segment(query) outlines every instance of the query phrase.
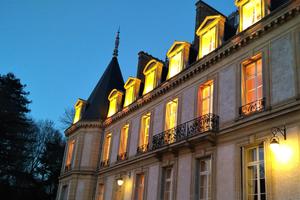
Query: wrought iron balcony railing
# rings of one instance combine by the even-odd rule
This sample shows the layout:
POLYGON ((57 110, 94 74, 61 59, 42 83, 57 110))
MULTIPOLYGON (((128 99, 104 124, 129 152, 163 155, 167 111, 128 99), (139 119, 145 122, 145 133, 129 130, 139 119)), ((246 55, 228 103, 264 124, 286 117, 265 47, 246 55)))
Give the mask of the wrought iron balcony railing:
POLYGON ((100 167, 105 167, 109 166, 110 160, 108 159, 106 160, 102 160, 100 163, 100 167))
POLYGON ((123 161, 128 159, 128 157, 127 152, 123 152, 125 153, 121 153, 117 155, 117 161, 123 161))
POLYGON ((174 128, 153 136, 152 143, 152 150, 154 150, 164 146, 170 144, 186 139, 195 135, 204 133, 209 131, 213 132, 217 132, 219 128, 219 116, 218 116, 214 114, 207 114, 202 116, 182 124, 174 128))
POLYGON ((142 145, 138 147, 137 148, 137 154, 141 154, 149 151, 149 144, 146 144, 142 145))
POLYGON ((242 106, 239 109, 239 113, 240 117, 243 117, 251 115, 255 113, 261 112, 265 110, 265 98, 263 98, 258 100, 242 106))

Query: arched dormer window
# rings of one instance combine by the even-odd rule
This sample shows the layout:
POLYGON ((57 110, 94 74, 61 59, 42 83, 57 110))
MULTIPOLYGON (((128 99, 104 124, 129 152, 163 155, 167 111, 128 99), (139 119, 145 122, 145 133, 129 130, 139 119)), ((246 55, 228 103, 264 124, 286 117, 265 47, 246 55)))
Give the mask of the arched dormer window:
POLYGON ((139 79, 131 77, 129 77, 129 78, 125 84, 124 87, 126 90, 124 105, 124 107, 128 106, 129 105, 135 101, 138 96, 140 87, 140 83, 141 81, 139 79))
POLYGON ((240 32, 246 29, 260 20, 264 17, 266 13, 268 13, 268 5, 269 0, 236 0, 235 3, 239 10, 240 19, 239 30, 240 32))
POLYGON ((176 41, 169 50, 167 54, 168 60, 169 58, 169 68, 168 72, 167 79, 169 79, 181 72, 188 64, 189 57, 189 53, 191 44, 184 42, 176 41))
POLYGON ((145 76, 145 83, 144 87, 143 94, 147 94, 160 84, 161 77, 163 64, 160 62, 156 60, 152 59, 152 60, 148 62, 143 71, 143 73, 145 76))
POLYGON ((86 101, 81 99, 78 99, 74 107, 75 109, 75 113, 73 121, 73 124, 77 123, 81 118, 86 104, 86 101))
POLYGON ((123 92, 119 91, 115 89, 113 89, 109 95, 108 100, 110 101, 108 114, 107 117, 111 117, 113 115, 118 112, 121 107, 123 92))
POLYGON ((213 51, 221 45, 223 40, 225 23, 226 19, 222 16, 220 15, 217 15, 213 16, 207 16, 203 22, 198 29, 196 34, 200 37, 199 49, 199 53, 198 57, 199 59, 203 57, 213 51))

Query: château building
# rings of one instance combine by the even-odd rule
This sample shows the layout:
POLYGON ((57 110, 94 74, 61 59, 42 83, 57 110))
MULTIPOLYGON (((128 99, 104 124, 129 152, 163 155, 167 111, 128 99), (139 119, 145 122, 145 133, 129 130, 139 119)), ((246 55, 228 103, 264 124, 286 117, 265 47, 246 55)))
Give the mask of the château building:
POLYGON ((300 0, 234 0, 238 11, 226 16, 200 0, 196 5, 195 36, 192 43, 184 41, 175 41, 166 54, 167 60, 161 60, 144 52, 138 53, 137 77, 130 77, 124 82, 118 61, 119 33, 116 40, 116 46, 112 59, 95 88, 87 100, 79 99, 75 106, 76 112, 73 125, 66 130, 67 144, 58 189, 57 200, 300 200, 300 11, 300 0))

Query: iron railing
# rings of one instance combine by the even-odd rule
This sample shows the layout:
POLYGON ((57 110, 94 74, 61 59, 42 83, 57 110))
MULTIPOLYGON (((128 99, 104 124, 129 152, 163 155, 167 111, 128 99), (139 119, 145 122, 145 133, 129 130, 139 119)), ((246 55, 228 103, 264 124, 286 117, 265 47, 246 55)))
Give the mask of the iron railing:
POLYGON ((100 163, 100 167, 105 167, 109 166, 110 160, 108 159, 106 160, 102 160, 100 163))
POLYGON ((219 116, 218 116, 214 114, 207 114, 202 116, 182 124, 177 126, 174 128, 153 136, 152 143, 152 150, 154 150, 162 147, 166 145, 181 141, 182 140, 186 139, 195 135, 204 133, 209 131, 213 132, 217 132, 219 128, 219 116))
POLYGON ((249 103, 240 107, 239 109, 239 113, 240 117, 243 117, 251 115, 255 113, 261 112, 265 110, 265 105, 266 103, 265 98, 261 98, 263 99, 260 99, 256 101, 249 103))
POLYGON ((149 144, 146 144, 142 145, 138 147, 137 148, 137 154, 141 154, 149 151, 149 144))
POLYGON ((117 155, 117 161, 123 161, 127 159, 128 159, 128 157, 127 152, 123 152, 125 153, 121 153, 117 155))

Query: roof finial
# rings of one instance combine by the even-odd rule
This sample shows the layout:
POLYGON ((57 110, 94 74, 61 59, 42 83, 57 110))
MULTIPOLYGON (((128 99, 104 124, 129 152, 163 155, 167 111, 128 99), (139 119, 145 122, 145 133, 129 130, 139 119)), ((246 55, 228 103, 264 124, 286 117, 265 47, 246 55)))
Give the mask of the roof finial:
POLYGON ((120 36, 119 38, 120 32, 120 27, 119 27, 116 38, 115 43, 115 48, 113 54, 114 57, 117 57, 118 55, 118 51, 120 36))

